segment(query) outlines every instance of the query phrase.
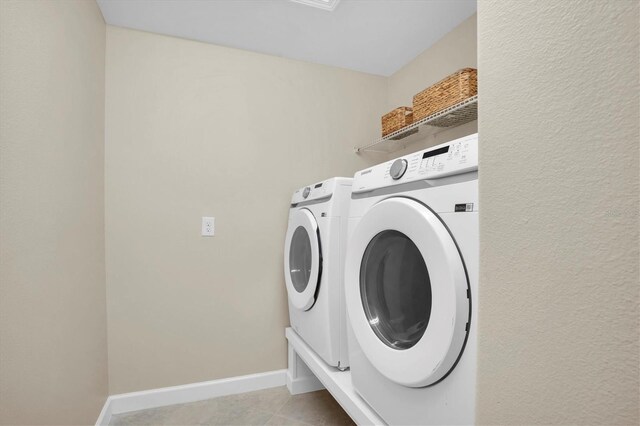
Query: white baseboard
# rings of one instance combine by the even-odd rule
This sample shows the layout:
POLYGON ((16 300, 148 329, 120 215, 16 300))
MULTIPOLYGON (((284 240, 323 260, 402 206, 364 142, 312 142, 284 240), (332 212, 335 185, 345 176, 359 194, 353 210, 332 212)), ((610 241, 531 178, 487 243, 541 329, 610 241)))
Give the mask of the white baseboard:
POLYGON ((110 422, 112 416, 110 402, 110 397, 108 397, 105 402, 98 418, 96 422, 96 426, 107 426, 110 422))
POLYGON ((112 415, 176 404, 193 402, 223 396, 287 385, 287 370, 277 370, 275 371, 204 382, 190 384, 122 394, 113 395, 108 398, 95 426, 104 426, 108 424, 112 415))

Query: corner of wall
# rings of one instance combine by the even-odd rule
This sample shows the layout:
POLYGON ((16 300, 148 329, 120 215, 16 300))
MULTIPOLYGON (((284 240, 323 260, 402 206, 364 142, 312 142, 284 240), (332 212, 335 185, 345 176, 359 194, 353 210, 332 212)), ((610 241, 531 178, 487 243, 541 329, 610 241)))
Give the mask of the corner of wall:
MULTIPOLYGON (((477 15, 473 14, 459 25, 387 79, 387 107, 388 111, 400 106, 412 106, 413 95, 446 77, 448 75, 462 68, 470 67, 477 68, 477 15)), ((477 132, 477 120, 458 127, 439 131, 424 140, 408 146, 402 150, 391 153, 387 156, 387 160, 436 145, 477 132)))

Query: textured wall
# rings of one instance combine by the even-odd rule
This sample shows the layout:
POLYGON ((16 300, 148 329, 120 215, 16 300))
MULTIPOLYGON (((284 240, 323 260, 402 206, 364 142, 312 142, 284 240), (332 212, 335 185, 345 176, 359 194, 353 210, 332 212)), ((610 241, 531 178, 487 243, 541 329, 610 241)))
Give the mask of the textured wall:
POLYGON ((282 260, 289 201, 295 188, 336 175, 348 176, 377 160, 355 155, 351 148, 375 137, 386 100, 386 78, 130 30, 107 27, 106 174, 106 206, 110 392, 115 393, 188 383, 284 368, 287 362, 284 329, 288 322, 282 260), (216 217, 216 237, 206 238, 199 236, 201 215, 216 217))
MULTIPOLYGON (((477 32, 476 15, 473 15, 450 32, 393 75, 388 78, 388 98, 387 107, 388 111, 400 106, 412 106, 413 95, 434 84, 453 72, 466 67, 477 68, 477 32)), ((388 158, 394 158, 477 132, 477 120, 452 129, 438 129, 429 137, 408 146, 404 149, 391 153, 388 158)))
POLYGON ((480 85, 480 228, 481 262, 479 342, 478 421, 487 424, 639 424, 638 342, 639 262, 638 240, 639 216, 639 105, 638 68, 639 64, 638 1, 525 1, 483 0, 479 2, 478 25, 480 85))
POLYGON ((0 2, 0 384, 0 424, 87 424, 95 422, 107 395, 106 304, 105 297, 103 176, 105 23, 94 1, 4 1, 0 2))

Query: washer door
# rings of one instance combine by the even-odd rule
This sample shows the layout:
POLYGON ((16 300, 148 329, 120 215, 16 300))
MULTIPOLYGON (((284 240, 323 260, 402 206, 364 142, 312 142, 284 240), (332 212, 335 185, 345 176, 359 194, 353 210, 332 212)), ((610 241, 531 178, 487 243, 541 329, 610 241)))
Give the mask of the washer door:
POLYGON ((284 267, 286 286, 289 298, 293 306, 301 310, 309 310, 315 302, 316 291, 319 284, 321 271, 321 253, 318 229, 318 225, 312 213, 306 209, 296 210, 290 221, 286 237, 284 259, 284 267))
POLYGON ((422 387, 432 385, 443 379, 454 367, 462 353, 468 332, 471 306, 468 296, 468 282, 463 261, 451 235, 440 219, 430 209, 411 199, 397 197, 384 200, 372 207, 360 220, 349 241, 345 266, 345 285, 347 310, 354 334, 365 355, 377 370, 390 380, 407 387, 422 387))

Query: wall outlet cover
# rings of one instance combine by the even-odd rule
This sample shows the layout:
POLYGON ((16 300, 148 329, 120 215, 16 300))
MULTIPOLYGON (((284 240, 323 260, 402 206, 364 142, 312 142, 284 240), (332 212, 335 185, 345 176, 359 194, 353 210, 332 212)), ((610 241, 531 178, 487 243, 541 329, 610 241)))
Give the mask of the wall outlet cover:
POLYGON ((214 236, 215 230, 215 218, 213 217, 202 217, 201 234, 203 236, 214 236))

